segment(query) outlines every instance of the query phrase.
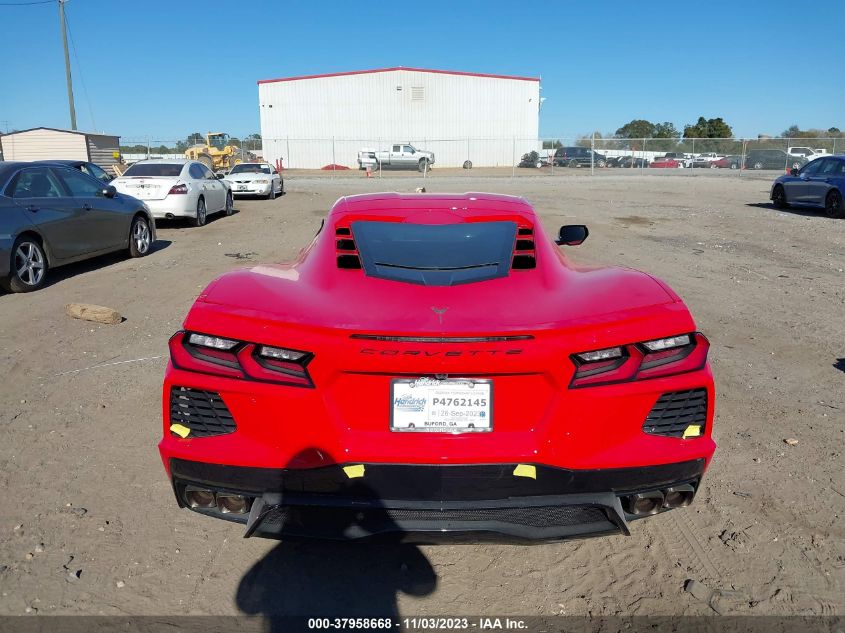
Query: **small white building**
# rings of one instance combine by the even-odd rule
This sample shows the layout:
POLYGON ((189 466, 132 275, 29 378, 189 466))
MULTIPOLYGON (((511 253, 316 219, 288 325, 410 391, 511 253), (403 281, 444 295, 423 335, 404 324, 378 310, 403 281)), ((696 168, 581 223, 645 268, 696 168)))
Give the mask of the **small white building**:
POLYGON ((0 136, 0 147, 4 161, 27 161, 60 159, 88 161, 106 168, 120 161, 119 136, 42 127, 13 132, 0 136))
POLYGON ((263 80, 258 82, 260 119, 264 158, 272 163, 281 158, 286 168, 319 168, 329 164, 357 167, 358 151, 363 148, 386 150, 394 143, 407 143, 435 153, 435 167, 459 167, 468 159, 476 166, 511 166, 523 153, 538 148, 540 93, 540 78, 397 67, 381 69, 263 80))

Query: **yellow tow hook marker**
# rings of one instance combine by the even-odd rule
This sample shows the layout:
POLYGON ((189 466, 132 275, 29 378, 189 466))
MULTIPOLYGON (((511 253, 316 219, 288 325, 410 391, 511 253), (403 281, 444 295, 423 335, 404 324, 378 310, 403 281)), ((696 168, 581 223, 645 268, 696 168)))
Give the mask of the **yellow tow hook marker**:
POLYGON ((697 437, 701 435, 701 425, 688 425, 685 430, 682 437, 684 439, 690 438, 697 437))
POLYGON ((365 464, 358 464, 356 465, 352 465, 344 466, 343 470, 349 479, 358 478, 363 477, 365 473, 365 464))
POLYGON ((526 464, 519 464, 514 468, 513 475, 519 477, 524 477, 534 479, 536 480, 536 468, 534 465, 526 464))
POLYGON ((172 424, 170 427, 170 431, 184 439, 187 438, 191 431, 191 429, 187 427, 180 424, 172 424))

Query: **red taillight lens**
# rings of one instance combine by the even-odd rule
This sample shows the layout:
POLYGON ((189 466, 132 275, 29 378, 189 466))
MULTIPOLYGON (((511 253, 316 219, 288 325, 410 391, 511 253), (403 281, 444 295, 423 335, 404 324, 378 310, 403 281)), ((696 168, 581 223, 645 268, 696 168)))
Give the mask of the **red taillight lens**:
POLYGON ((313 385, 305 367, 312 357, 312 354, 279 348, 271 348, 249 344, 238 353, 238 359, 250 377, 256 380, 307 387, 312 387, 313 385), (268 349, 296 356, 297 360, 283 360, 267 355, 268 349))
POLYGON ((709 341, 701 333, 694 333, 576 354, 570 356, 576 368, 570 387, 583 387, 660 377, 693 371, 702 368, 706 362, 709 348, 709 341))
POLYGON ((168 195, 177 194, 188 194, 188 188, 186 184, 179 184, 175 185, 169 190, 168 195))
POLYGON ((306 387, 314 387, 306 368, 314 354, 295 350, 259 345, 252 343, 188 332, 178 332, 169 341, 171 362, 178 369, 235 378, 306 387))

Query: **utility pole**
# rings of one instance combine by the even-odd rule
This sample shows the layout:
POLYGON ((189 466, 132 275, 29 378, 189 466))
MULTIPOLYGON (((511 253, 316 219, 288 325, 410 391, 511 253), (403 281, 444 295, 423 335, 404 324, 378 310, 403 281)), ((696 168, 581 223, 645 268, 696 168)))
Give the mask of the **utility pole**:
POLYGON ((71 130, 77 130, 76 116, 74 103, 71 71, 67 41, 67 34, 65 16, 65 10, 64 5, 67 0, 58 0, 60 20, 60 25, 63 43, 68 97, 71 126, 71 130))

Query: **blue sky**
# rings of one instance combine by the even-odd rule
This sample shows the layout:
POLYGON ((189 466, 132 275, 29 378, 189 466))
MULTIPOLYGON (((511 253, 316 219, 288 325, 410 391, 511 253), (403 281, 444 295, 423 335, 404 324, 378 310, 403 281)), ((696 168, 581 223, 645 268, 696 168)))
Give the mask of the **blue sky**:
MULTIPOLYGON (((180 0, 70 0, 66 6, 78 60, 72 58, 79 128, 119 133, 126 140, 150 135, 160 140, 183 138, 190 132, 219 128, 239 137, 258 131, 257 79, 404 65, 421 67, 542 77, 541 136, 569 136, 597 131, 612 132, 633 118, 673 122, 679 130, 699 117, 723 117, 739 135, 776 134, 791 126, 845 129, 845 84, 843 80, 845 4, 842 0, 792 1, 695 0, 615 2, 438 2, 286 2, 266 0, 231 2, 180 0)), ((57 5, 4 6, 28 0, 0 0, 0 54, 4 78, 0 90, 0 129, 44 126, 69 127, 57 5)))

